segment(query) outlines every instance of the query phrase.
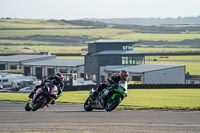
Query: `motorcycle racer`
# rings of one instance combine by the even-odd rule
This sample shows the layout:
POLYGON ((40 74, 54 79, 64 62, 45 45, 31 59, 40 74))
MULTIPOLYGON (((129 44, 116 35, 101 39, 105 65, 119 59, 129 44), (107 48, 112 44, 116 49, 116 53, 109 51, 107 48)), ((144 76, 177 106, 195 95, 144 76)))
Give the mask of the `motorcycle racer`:
POLYGON ((130 73, 125 70, 121 70, 119 74, 114 75, 107 79, 108 83, 100 83, 95 91, 92 96, 93 101, 96 97, 97 97, 98 93, 102 91, 104 88, 108 87, 109 84, 114 84, 118 85, 120 81, 128 81, 129 74, 130 73))
POLYGON ((42 81, 43 82, 39 85, 35 86, 35 89, 30 93, 28 97, 31 98, 33 98, 33 96, 37 90, 38 89, 44 86, 44 84, 48 82, 53 81, 53 83, 57 86, 58 90, 57 96, 53 102, 50 104, 54 104, 56 99, 60 97, 62 93, 62 91, 64 87, 63 78, 63 74, 61 72, 57 72, 55 75, 48 78, 42 81))

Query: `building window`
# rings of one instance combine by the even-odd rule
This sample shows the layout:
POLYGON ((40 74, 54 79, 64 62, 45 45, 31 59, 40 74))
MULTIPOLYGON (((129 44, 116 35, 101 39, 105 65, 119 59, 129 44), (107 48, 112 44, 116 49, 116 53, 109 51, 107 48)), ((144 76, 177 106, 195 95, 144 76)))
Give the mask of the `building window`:
POLYGON ((17 69, 17 65, 10 65, 10 69, 13 69, 11 70, 16 69, 17 69))
POLYGON ((8 79, 4 79, 1 81, 5 82, 8 82, 8 79))
POLYGON ((123 57, 121 58, 122 64, 123 65, 131 65, 142 64, 143 60, 143 57, 123 57))
POLYGON ((85 77, 85 74, 84 73, 80 73, 80 77, 83 78, 85 77))
POLYGON ((63 73, 67 73, 67 70, 69 69, 60 69, 60 72, 63 73))
POLYGON ((142 64, 143 60, 143 57, 137 57, 136 60, 135 64, 138 64, 136 65, 142 64))
POLYGON ((122 57, 122 63, 123 65, 128 64, 128 57, 122 57))
POLYGON ((132 76, 132 79, 130 80, 135 81, 141 81, 141 76, 132 76))

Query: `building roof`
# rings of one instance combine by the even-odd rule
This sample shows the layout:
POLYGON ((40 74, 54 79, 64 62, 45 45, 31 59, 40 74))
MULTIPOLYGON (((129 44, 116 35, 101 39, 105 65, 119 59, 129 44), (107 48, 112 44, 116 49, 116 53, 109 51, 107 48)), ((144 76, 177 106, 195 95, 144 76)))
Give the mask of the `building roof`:
POLYGON ((26 63, 24 63, 24 65, 28 65, 43 66, 77 66, 84 65, 84 59, 47 59, 49 60, 37 61, 26 63))
POLYGON ((57 57, 54 55, 12 55, 10 56, 0 57, 0 61, 13 62, 25 61, 26 60, 37 59, 49 57, 57 57))
POLYGON ((87 42, 87 44, 92 44, 105 43, 135 43, 138 41, 128 40, 121 40, 107 39, 102 39, 100 40, 99 40, 87 42))
POLYGON ((122 70, 126 70, 131 73, 142 73, 147 72, 160 70, 173 68, 180 67, 186 67, 183 65, 156 65, 146 64, 143 64, 139 65, 134 65, 128 66, 130 65, 124 66, 125 65, 113 66, 106 66, 106 67, 105 71, 116 72, 118 72, 122 70))
POLYGON ((93 55, 143 55, 144 53, 138 51, 128 50, 103 50, 105 51, 101 51, 93 55))

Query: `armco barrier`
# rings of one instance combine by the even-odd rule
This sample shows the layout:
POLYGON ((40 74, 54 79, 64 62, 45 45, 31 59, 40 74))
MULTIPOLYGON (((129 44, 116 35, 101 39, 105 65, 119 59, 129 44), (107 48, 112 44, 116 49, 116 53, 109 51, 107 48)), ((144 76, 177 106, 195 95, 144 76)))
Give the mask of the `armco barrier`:
MULTIPOLYGON (((179 89, 184 88, 191 88, 200 89, 200 84, 129 84, 128 87, 128 89, 161 89, 165 88, 163 89, 169 88, 167 89, 181 88, 179 89)), ((97 85, 81 85, 79 86, 65 86, 64 91, 73 91, 88 90, 88 91, 92 88, 97 88, 97 85)))

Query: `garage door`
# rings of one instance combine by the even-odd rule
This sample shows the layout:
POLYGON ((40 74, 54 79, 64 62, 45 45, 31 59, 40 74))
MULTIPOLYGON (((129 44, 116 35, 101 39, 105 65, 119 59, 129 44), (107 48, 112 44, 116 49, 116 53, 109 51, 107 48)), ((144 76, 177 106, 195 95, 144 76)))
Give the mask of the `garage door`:
POLYGON ((53 68, 49 68, 47 69, 48 73, 48 77, 50 77, 54 75, 55 73, 55 69, 53 68))
POLYGON ((4 64, 0 64, 0 70, 6 70, 6 65, 4 64))
POLYGON ((37 67, 35 70, 36 74, 35 76, 39 79, 41 80, 42 78, 42 68, 41 67, 37 67))
POLYGON ((24 67, 24 74, 25 76, 29 76, 31 73, 31 68, 29 67, 24 67))

